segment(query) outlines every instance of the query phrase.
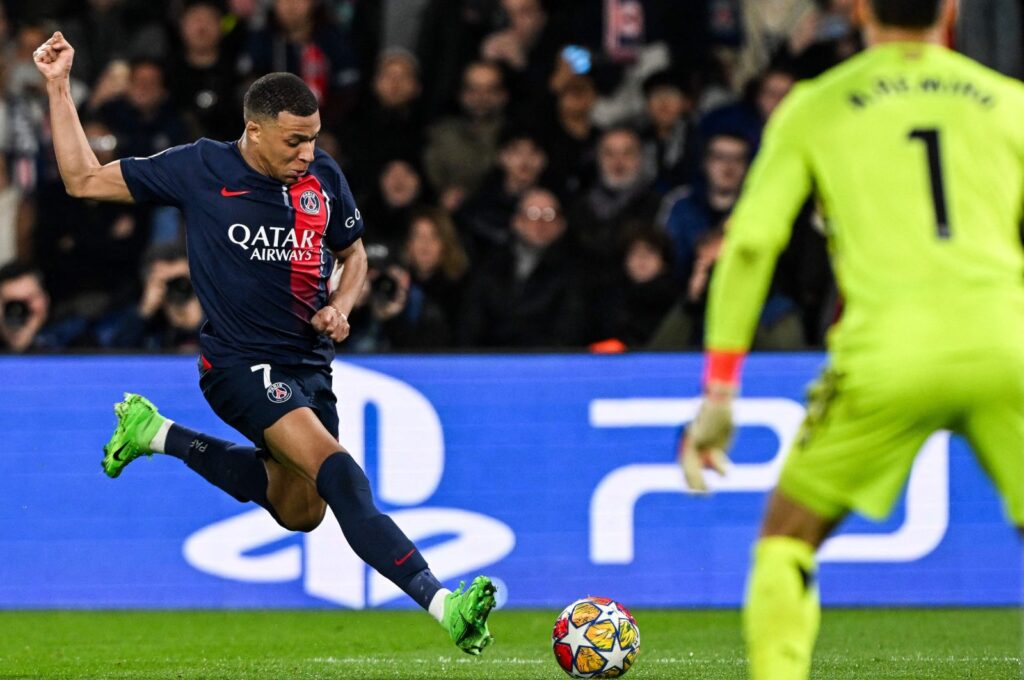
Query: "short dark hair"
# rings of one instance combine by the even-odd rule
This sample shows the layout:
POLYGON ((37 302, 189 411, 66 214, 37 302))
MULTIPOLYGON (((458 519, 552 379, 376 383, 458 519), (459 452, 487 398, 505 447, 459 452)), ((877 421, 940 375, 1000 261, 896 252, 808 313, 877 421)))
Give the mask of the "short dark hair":
POLYGON ((938 21, 942 0, 870 0, 876 17, 881 24, 894 27, 924 29, 934 25, 938 21))
POLYGON ((503 149, 521 141, 528 141, 534 144, 538 148, 544 150, 540 132, 532 126, 524 124, 511 124, 502 129, 498 138, 498 148, 503 149))
POLYGON ((314 94, 302 79, 290 73, 279 72, 265 75, 254 82, 245 93, 243 105, 246 122, 256 118, 275 118, 283 111, 298 116, 310 116, 317 112, 318 104, 314 94))
POLYGON ((692 90, 686 74, 673 70, 665 69, 656 72, 647 77, 642 84, 643 93, 645 98, 648 98, 656 91, 663 88, 669 88, 677 90, 681 95, 687 98, 692 98, 692 90))
POLYGON ((0 268, 0 284, 27 276, 33 276, 42 286, 43 282, 43 276, 39 269, 21 260, 16 260, 6 264, 0 268))

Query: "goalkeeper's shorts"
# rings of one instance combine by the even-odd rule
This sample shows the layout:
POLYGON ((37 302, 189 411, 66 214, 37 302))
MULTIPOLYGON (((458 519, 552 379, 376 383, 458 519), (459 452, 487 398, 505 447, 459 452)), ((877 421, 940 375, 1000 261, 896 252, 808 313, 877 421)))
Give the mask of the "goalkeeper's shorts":
POLYGON ((886 517, 899 497, 916 456, 930 436, 943 429, 963 435, 1002 496, 1006 513, 1014 524, 1024 527, 1024 354, 1008 356, 1006 352, 979 353, 955 360, 925 356, 895 360, 878 358, 842 362, 842 371, 830 366, 809 389, 806 418, 781 473, 779 488, 786 496, 829 520, 853 510, 876 520, 886 517))

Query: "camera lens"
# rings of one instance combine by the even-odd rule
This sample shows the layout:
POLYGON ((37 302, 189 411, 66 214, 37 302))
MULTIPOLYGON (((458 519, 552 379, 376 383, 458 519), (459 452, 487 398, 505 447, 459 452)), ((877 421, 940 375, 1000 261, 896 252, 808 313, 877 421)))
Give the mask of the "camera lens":
POLYGON ((392 276, 384 271, 380 271, 379 275, 371 281, 371 289, 373 297, 381 302, 391 302, 397 297, 399 289, 398 281, 392 276))
POLYGON ((3 308, 3 321, 5 326, 11 330, 17 330, 23 327, 27 323, 29 315, 29 310, 27 302, 22 300, 11 300, 6 302, 3 308))
POLYGON ((170 304, 182 304, 188 301, 193 295, 193 288, 188 276, 180 276, 168 280, 166 286, 167 286, 165 299, 170 304))

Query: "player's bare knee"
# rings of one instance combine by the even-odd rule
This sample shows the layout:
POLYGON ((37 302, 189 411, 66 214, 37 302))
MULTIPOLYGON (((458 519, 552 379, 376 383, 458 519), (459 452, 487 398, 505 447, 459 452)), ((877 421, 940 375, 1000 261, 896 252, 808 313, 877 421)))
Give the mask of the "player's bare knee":
POLYGON ((820 517, 809 509, 776 490, 771 496, 761 529, 761 537, 784 536, 805 541, 817 549, 840 520, 820 517))

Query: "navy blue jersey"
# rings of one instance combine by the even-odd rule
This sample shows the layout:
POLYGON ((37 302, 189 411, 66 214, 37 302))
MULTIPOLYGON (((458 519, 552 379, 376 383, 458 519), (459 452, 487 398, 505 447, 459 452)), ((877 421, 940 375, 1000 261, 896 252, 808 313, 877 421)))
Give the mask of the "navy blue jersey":
POLYGON ((284 185, 252 169, 244 160, 237 145, 202 139, 192 144, 175 147, 148 158, 127 158, 121 160, 121 171, 135 201, 176 206, 184 213, 188 256, 193 285, 207 317, 199 338, 204 358, 214 366, 252 362, 327 365, 334 356, 332 340, 315 332, 309 321, 328 301, 328 282, 334 266, 334 253, 343 250, 363 236, 364 225, 347 183, 337 163, 318 149, 306 175, 293 185, 284 185))

